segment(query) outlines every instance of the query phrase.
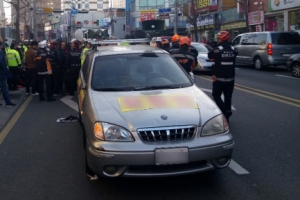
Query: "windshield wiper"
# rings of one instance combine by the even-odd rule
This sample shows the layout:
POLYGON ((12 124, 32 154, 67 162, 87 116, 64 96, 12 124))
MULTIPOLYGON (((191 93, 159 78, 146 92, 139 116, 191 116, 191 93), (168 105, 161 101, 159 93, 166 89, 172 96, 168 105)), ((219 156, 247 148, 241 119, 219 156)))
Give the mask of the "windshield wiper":
POLYGON ((166 86, 151 86, 141 87, 137 87, 134 89, 135 91, 144 90, 152 90, 167 89, 172 89, 185 87, 180 85, 181 86, 168 85, 164 85, 166 86))
POLYGON ((130 91, 134 89, 131 87, 129 88, 99 88, 93 89, 96 91, 130 91))

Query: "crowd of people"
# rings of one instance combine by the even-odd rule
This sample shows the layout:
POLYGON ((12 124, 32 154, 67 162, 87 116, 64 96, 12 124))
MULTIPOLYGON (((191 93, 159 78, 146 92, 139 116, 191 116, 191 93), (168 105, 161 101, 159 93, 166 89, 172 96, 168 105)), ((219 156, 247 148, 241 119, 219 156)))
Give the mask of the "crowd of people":
POLYGON ((16 106, 9 97, 9 91, 19 90, 20 85, 26 86, 26 95, 30 95, 39 96, 39 100, 51 102, 56 100, 55 97, 59 94, 65 94, 73 96, 76 89, 79 72, 85 58, 85 54, 91 47, 91 42, 86 42, 82 43, 78 40, 74 39, 69 43, 63 41, 59 42, 55 40, 48 42, 46 40, 38 42, 36 40, 29 43, 12 43, 10 46, 6 45, 0 38, 0 85, 3 96, 6 103, 6 107, 16 106))

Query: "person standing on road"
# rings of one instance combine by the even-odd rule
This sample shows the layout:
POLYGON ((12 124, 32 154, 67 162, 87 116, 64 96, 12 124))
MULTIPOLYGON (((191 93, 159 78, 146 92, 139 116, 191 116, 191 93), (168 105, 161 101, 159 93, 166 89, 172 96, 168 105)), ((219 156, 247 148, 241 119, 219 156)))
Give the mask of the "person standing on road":
POLYGON ((212 95, 216 103, 225 116, 229 123, 229 118, 232 114, 231 106, 233 90, 234 90, 235 66, 235 62, 238 52, 228 41, 230 37, 228 31, 220 31, 217 35, 218 42, 218 46, 208 53, 208 58, 215 62, 212 68, 212 78, 213 86, 212 95), (221 98, 222 92, 224 95, 224 102, 221 98))
POLYGON ((52 42, 51 40, 50 51, 54 59, 51 60, 51 64, 53 72, 53 78, 52 82, 53 88, 52 86, 53 91, 53 95, 56 96, 60 93, 62 92, 62 75, 63 71, 62 71, 60 66, 59 65, 59 61, 61 60, 61 56, 58 47, 59 49, 59 44, 57 41, 53 40, 52 42))
MULTIPOLYGON (((0 88, 4 99, 6 103, 6 107, 12 107, 17 105, 13 103, 12 102, 10 98, 9 95, 7 80, 8 78, 12 77, 11 73, 8 68, 7 65, 5 55, 5 50, 3 47, 3 41, 0 41, 0 88)), ((0 106, 2 105, 0 102, 0 106)), ((0 40, 2 40, 1 38, 0 40)))
POLYGON ((12 43, 10 49, 6 51, 6 56, 9 69, 10 70, 13 77, 12 78, 8 80, 9 84, 9 89, 12 90, 18 90, 17 83, 18 85, 18 77, 21 66, 21 58, 19 53, 16 49, 19 47, 14 43, 12 43))
POLYGON ((172 44, 171 47, 167 50, 171 55, 174 51, 175 52, 179 50, 179 41, 181 37, 177 34, 176 34, 172 37, 171 42, 172 40, 172 44))
POLYGON ((54 59, 53 58, 50 53, 46 48, 47 46, 47 41, 45 40, 38 43, 38 49, 36 58, 37 62, 37 67, 39 87, 39 93, 40 101, 44 101, 45 99, 43 94, 44 92, 44 81, 46 85, 46 91, 47 101, 49 102, 57 100, 54 98, 53 97, 51 86, 52 82, 52 68, 50 63, 50 59, 54 59))
POLYGON ((79 76, 79 72, 81 68, 81 55, 80 42, 77 40, 76 40, 72 42, 72 48, 70 52, 70 66, 69 64, 70 79, 68 83, 69 93, 69 95, 74 96, 74 93, 77 87, 77 80, 79 76))
POLYGON ((187 37, 182 37, 179 42, 179 46, 180 48, 179 50, 172 53, 171 55, 175 58, 188 74, 190 74, 190 73, 195 66, 195 56, 191 51, 190 53, 189 48, 191 43, 190 39, 187 37))
POLYGON ((83 66, 84 61, 86 57, 86 52, 91 49, 91 42, 86 42, 84 49, 82 50, 81 57, 81 66, 83 66))
POLYGON ((37 74, 36 59, 36 55, 38 47, 38 42, 34 41, 32 41, 30 46, 28 50, 27 50, 25 54, 26 68, 26 94, 27 96, 30 92, 30 87, 32 95, 38 95, 37 90, 37 74))
POLYGON ((60 48, 58 49, 60 57, 58 59, 58 63, 62 78, 63 85, 65 86, 65 93, 69 93, 68 83, 70 78, 69 64, 70 54, 69 48, 67 47, 67 43, 64 41, 62 41, 60 45, 60 48))

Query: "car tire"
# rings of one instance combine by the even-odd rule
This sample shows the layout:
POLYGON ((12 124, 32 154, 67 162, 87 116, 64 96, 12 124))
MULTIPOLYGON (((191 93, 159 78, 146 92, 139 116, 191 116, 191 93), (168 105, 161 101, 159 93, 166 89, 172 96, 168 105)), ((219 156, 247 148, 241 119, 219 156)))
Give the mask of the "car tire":
POLYGON ((300 78, 300 62, 296 62, 292 64, 291 71, 293 76, 297 78, 300 78))
POLYGON ((254 65, 255 69, 260 70, 264 69, 263 68, 263 63, 260 57, 255 57, 254 60, 254 65))

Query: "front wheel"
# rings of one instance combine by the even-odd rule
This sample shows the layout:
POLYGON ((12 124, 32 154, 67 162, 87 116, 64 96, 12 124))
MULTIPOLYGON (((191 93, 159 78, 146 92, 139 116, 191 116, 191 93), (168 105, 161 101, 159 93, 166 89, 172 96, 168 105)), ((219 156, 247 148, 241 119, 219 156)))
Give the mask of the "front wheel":
POLYGON ((254 60, 254 67, 258 70, 262 70, 263 68, 263 63, 260 57, 256 57, 254 60))
POLYGON ((292 71, 291 69, 292 72, 292 75, 297 78, 300 78, 300 62, 297 62, 292 64, 292 69, 291 67, 292 71))

